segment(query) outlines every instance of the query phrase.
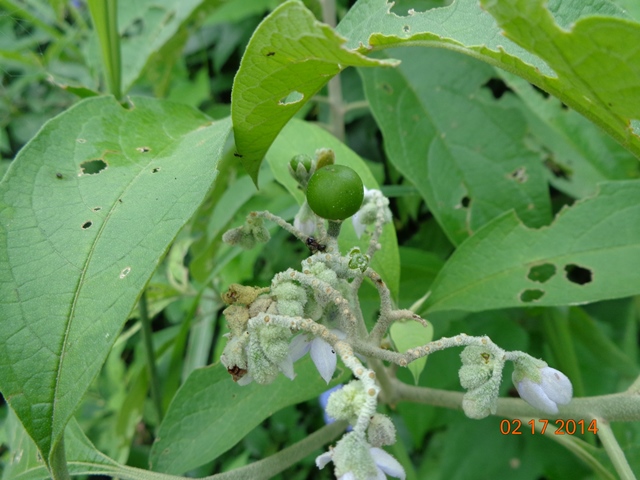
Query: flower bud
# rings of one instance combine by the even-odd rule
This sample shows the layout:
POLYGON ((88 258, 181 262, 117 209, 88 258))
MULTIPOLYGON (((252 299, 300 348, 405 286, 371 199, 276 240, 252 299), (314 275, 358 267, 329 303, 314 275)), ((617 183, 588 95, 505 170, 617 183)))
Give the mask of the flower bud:
POLYGON ((304 306, 307 301, 307 296, 304 288, 292 282, 282 282, 272 287, 271 293, 277 298, 278 306, 277 306, 279 314, 294 317, 304 315, 304 306))
POLYGON ((558 405, 565 405, 571 401, 573 392, 571 381, 561 372, 548 366, 545 362, 528 357, 521 357, 516 363, 512 378, 520 397, 532 406, 548 414, 558 414, 558 405))
POLYGON ((329 416, 337 420, 347 420, 354 425, 360 412, 368 399, 361 381, 357 380, 353 380, 342 388, 336 391, 331 394, 327 403, 326 411, 329 416))
POLYGON ((378 447, 395 444, 396 440, 396 429, 391 419, 387 416, 376 412, 372 417, 367 432, 369 443, 374 447, 378 447))
POLYGON ((497 402, 499 391, 500 379, 492 378, 478 387, 469 391, 464 395, 462 405, 463 410, 468 417, 474 419, 481 419, 493 414, 497 411, 497 402))
POLYGON ((315 170, 315 162, 308 155, 300 154, 295 156, 289 161, 288 168, 289 172, 294 179, 305 189, 309 179, 315 170))
POLYGON ((333 150, 328 148, 321 148, 316 150, 315 154, 316 156, 316 170, 331 165, 335 164, 335 154, 333 150))

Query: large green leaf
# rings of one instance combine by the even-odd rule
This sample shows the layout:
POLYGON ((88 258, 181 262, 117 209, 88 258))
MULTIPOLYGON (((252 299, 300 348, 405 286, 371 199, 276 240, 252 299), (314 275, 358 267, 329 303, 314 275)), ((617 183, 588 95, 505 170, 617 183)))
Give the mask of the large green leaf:
POLYGON ((523 112, 531 132, 538 144, 538 148, 545 154, 548 181, 557 189, 576 198, 581 198, 595 194, 598 184, 605 181, 630 179, 640 176, 640 164, 633 155, 596 126, 572 110, 564 108, 559 100, 553 97, 546 98, 525 80, 503 71, 501 76, 522 101, 513 101, 512 104, 523 112))
POLYGON ((92 380, 96 375, 140 293, 176 234, 195 211, 216 178, 216 164, 230 129, 229 120, 212 123, 209 118, 189 107, 135 96, 127 110, 110 97, 86 99, 48 123, 16 158, 0 185, 0 388, 46 460, 92 380))
POLYGON ((293 115, 334 76, 348 66, 370 66, 393 65, 395 62, 369 59, 358 53, 347 50, 343 45, 345 41, 328 26, 317 22, 313 14, 300 2, 293 0, 283 4, 272 12, 258 27, 248 45, 235 78, 232 95, 232 115, 237 153, 245 168, 256 183, 260 164, 269 147, 280 131, 293 115))
POLYGON ((262 421, 280 409, 316 397, 326 390, 347 379, 352 373, 345 369, 328 385, 319 375, 309 356, 295 364, 296 377, 293 381, 281 375, 270 385, 251 384, 246 386, 240 386, 233 382, 228 372, 220 363, 193 371, 174 398, 161 426, 151 452, 150 463, 153 470, 167 473, 180 474, 213 460, 233 446, 262 421))
POLYGON ((542 305, 549 306, 585 303, 604 299, 630 296, 640 293, 639 271, 640 265, 640 180, 602 183, 598 195, 578 202, 574 206, 561 211, 550 226, 534 230, 525 227, 513 213, 507 213, 491 222, 463 243, 449 259, 432 285, 431 294, 425 304, 425 311, 452 310, 477 311, 509 307, 542 305))
POLYGON ((385 149, 390 160, 416 186, 452 242, 458 244, 490 220, 510 209, 515 209, 519 217, 529 226, 537 227, 550 222, 551 216, 547 182, 538 156, 525 149, 526 122, 520 112, 496 102, 485 85, 495 73, 491 67, 458 54, 443 49, 393 49, 391 55, 403 61, 396 69, 370 69, 361 71, 368 100, 385 139, 385 149))
POLYGON ((482 0, 482 9, 477 0, 458 0, 447 7, 401 16, 390 13, 387 0, 360 0, 347 14, 336 30, 349 39, 348 46, 354 48, 362 44, 361 50, 387 48, 405 45, 447 48, 459 51, 516 74, 554 95, 604 129, 620 143, 640 157, 640 127, 632 120, 640 118, 640 48, 640 25, 625 18, 622 10, 605 0, 585 2, 550 1, 550 11, 544 8, 545 0, 482 0), (503 29, 508 38, 500 35, 503 29))
MULTIPOLYGON (((378 185, 369 169, 361 158, 354 152, 321 127, 309 123, 293 119, 283 130, 269 150, 266 158, 276 179, 285 186, 301 205, 304 199, 304 194, 288 171, 288 163, 294 155, 303 154, 314 156, 316 150, 320 148, 332 148, 336 155, 336 163, 350 166, 359 174, 366 188, 379 189, 378 185)), ((397 240, 393 224, 388 224, 384 227, 380 242, 383 247, 373 258, 371 266, 382 276, 393 294, 397 299, 400 277, 400 266, 397 240)), ((357 244, 364 252, 368 247, 368 237, 364 235, 361 239, 357 239, 351 220, 346 220, 343 225, 339 239, 339 245, 344 253, 357 244)))

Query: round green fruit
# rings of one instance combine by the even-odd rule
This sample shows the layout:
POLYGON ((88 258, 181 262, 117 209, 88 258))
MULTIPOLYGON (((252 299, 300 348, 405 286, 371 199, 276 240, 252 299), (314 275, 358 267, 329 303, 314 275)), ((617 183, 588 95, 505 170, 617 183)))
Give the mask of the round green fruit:
POLYGON ((364 195, 364 189, 362 181, 359 176, 354 170, 347 166, 334 164, 319 169, 311 176, 307 188, 307 201, 314 213, 323 218, 336 221, 341 221, 355 214, 361 207, 364 195))

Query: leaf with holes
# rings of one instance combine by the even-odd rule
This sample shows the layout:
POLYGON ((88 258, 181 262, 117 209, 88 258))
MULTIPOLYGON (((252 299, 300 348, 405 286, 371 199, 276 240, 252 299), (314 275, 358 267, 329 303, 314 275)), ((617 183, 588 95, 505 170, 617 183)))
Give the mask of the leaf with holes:
MULTIPOLYGON (((336 163, 346 165, 354 169, 360 176, 366 188, 375 189, 379 188, 370 170, 361 158, 354 152, 321 127, 309 123, 294 119, 284 128, 278 138, 270 148, 266 158, 276 179, 294 196, 299 203, 303 203, 304 195, 297 183, 290 174, 288 168, 289 161, 294 155, 305 154, 312 157, 319 148, 332 148, 336 155, 336 163)), ((397 240, 393 224, 389 223, 383 227, 383 231, 380 242, 383 247, 373 258, 371 266, 382 276, 395 298, 397 298, 400 278, 400 265, 397 240)), ((359 240, 351 222, 348 218, 343 224, 339 240, 339 246, 345 252, 357 245, 366 253, 370 236, 364 234, 359 240)))
POLYGON ((329 385, 321 378, 309 355, 295 364, 296 378, 292 381, 282 375, 278 376, 274 382, 268 385, 251 384, 246 386, 238 386, 220 363, 207 367, 194 370, 174 398, 157 435, 157 439, 152 447, 150 461, 153 470, 166 473, 181 474, 213 460, 233 446, 255 427, 278 410, 316 397, 328 389, 351 377, 351 371, 338 369, 338 375, 329 385))
POLYGON ((545 0, 482 0, 482 6, 475 0, 459 0, 446 7, 399 16, 391 12, 388 0, 360 0, 348 13, 337 28, 338 33, 348 38, 347 47, 356 48, 362 43, 361 51, 371 48, 376 50, 406 45, 447 48, 461 52, 516 74, 550 93, 601 127, 636 155, 640 155, 640 104, 640 24, 627 19, 624 12, 607 0, 583 2, 550 1, 550 11, 544 8, 545 0), (500 34, 505 30, 506 38, 500 34))
POLYGON ((280 131, 296 112, 334 76, 347 66, 384 66, 395 65, 394 61, 369 59, 343 47, 345 40, 334 32, 329 26, 317 22, 313 14, 298 1, 288 1, 277 8, 259 25, 249 43, 234 81, 232 96, 232 116, 237 150, 236 154, 256 184, 260 164, 269 147, 280 131))
POLYGON ((424 306, 424 311, 455 310, 477 311, 520 306, 551 306, 586 303, 600 300, 637 295, 640 291, 638 276, 640 269, 640 196, 640 179, 601 184, 598 194, 561 211, 550 226, 532 230, 523 225, 512 212, 504 214, 488 224, 463 243, 449 259, 432 285, 431 293, 424 306))
POLYGON ((551 216, 547 182, 539 158, 525 148, 526 122, 518 110, 495 101, 488 89, 482 87, 496 74, 491 67, 448 50, 404 48, 392 50, 391 54, 402 61, 396 69, 370 69, 361 71, 367 96, 374 115, 383 132, 385 149, 390 160, 417 188, 452 242, 458 244, 487 222, 513 208, 526 225, 536 227, 550 222, 551 216))
POLYGON ((173 239, 205 197, 217 175, 216 165, 230 129, 229 120, 214 122, 190 107, 133 96, 129 110, 122 107, 112 98, 95 98, 85 99, 49 123, 21 151, 0 184, 0 317, 0 389, 37 445, 45 461, 63 433, 64 428, 102 364, 142 290, 173 239))
POLYGON ((514 96, 512 104, 523 113, 536 143, 535 147, 543 154, 547 179, 557 189, 577 199, 592 195, 596 192, 597 184, 605 181, 638 178, 640 174, 640 164, 634 156, 603 131, 573 110, 564 108, 559 100, 553 97, 546 98, 530 84, 517 76, 501 71, 501 76, 522 101, 516 101, 514 96))

